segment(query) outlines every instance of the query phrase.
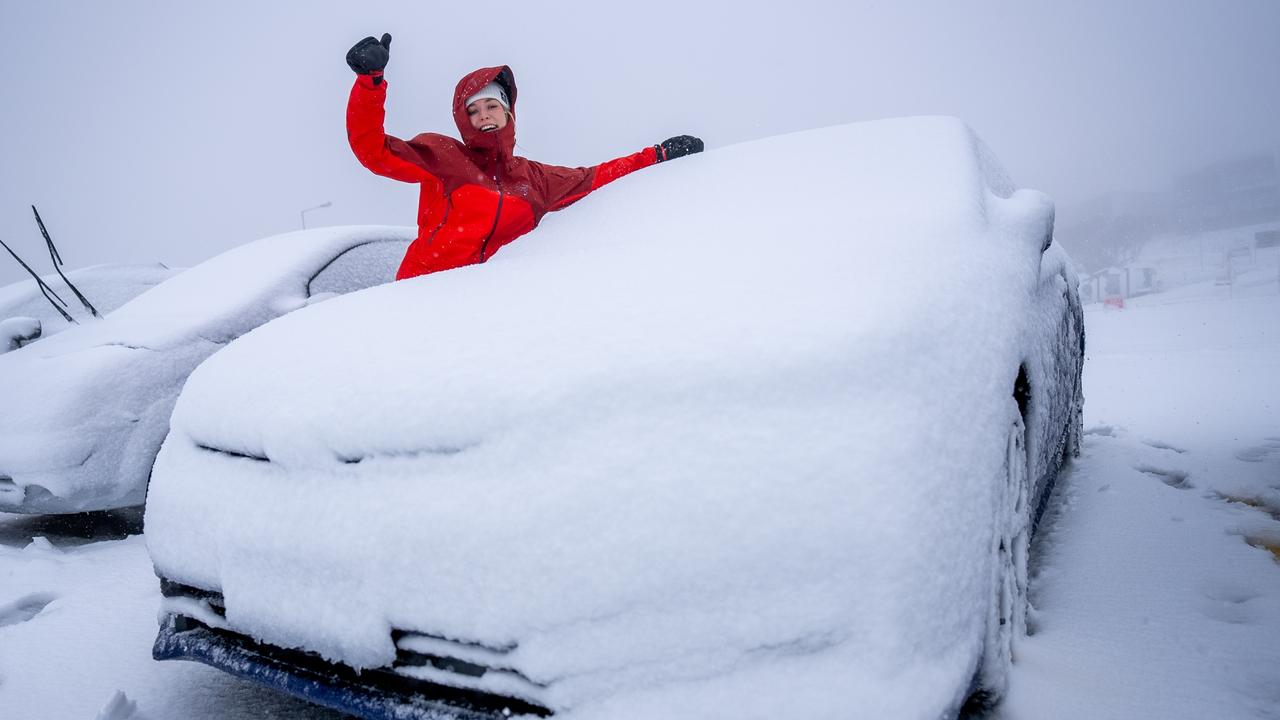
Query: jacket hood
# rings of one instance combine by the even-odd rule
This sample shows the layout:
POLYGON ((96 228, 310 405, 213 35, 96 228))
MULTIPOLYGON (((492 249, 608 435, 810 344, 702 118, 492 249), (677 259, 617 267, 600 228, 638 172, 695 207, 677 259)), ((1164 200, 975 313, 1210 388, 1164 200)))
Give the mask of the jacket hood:
POLYGON ((517 90, 512 71, 507 65, 477 69, 461 79, 455 89, 453 104, 454 119, 464 143, 468 148, 488 154, 494 154, 503 159, 512 157, 515 141, 515 110, 517 98, 517 90), (510 119, 506 126, 499 130, 487 133, 480 132, 472 127, 464 103, 466 99, 477 92, 489 83, 496 81, 505 88, 510 102, 510 119))

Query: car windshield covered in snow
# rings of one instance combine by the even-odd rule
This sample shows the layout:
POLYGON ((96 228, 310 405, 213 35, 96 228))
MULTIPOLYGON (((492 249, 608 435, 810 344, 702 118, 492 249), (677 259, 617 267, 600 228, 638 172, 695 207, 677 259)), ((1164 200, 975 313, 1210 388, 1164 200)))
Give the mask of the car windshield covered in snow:
POLYGON ((389 281, 412 233, 404 228, 359 227, 305 231, 267 238, 238 247, 160 283, 102 318, 87 317, 56 335, 0 356, 0 399, 6 411, 0 415, 0 512, 69 513, 142 504, 154 458, 168 429, 171 408, 188 374, 203 360, 241 334, 294 309, 345 292, 389 281))
POLYGON ((109 313, 159 283, 180 272, 158 263, 151 265, 132 265, 116 264, 93 266, 66 273, 66 278, 75 287, 74 291, 57 273, 42 277, 41 281, 53 295, 52 299, 44 295, 34 279, 22 281, 0 288, 0 355, 73 327, 78 323, 93 320, 90 311, 76 300, 75 291, 79 290, 100 314, 109 313), (58 300, 63 302, 59 305, 52 304, 58 300))
POLYGON ((1042 193, 1016 189, 972 131, 954 118, 915 118, 827 128, 719 149, 613 188, 486 263, 361 291, 289 315, 235 341, 194 371, 174 410, 172 431, 157 459, 146 517, 148 545, 167 595, 156 657, 192 657, 358 714, 393 698, 407 717, 429 717, 430 707, 518 708, 570 717, 833 717, 942 717, 955 713, 976 688, 999 690, 1025 592, 1025 544, 1038 502, 1078 433, 1081 332, 1072 268, 1051 240, 1053 205, 1042 193), (378 679, 372 696, 349 684, 326 692, 307 690, 300 658, 378 679))

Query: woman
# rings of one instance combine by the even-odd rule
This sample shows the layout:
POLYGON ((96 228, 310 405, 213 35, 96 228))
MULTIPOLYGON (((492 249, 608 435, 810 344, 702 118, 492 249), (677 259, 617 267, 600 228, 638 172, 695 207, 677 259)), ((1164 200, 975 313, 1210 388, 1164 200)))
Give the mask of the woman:
POLYGON ((704 149, 701 139, 681 135, 627 156, 586 168, 565 168, 535 162, 513 155, 517 90, 511 70, 506 66, 479 69, 463 78, 454 91, 453 114, 463 142, 435 133, 420 134, 407 142, 384 133, 386 87, 382 73, 388 61, 391 36, 385 33, 380 41, 370 36, 360 41, 347 54, 347 63, 358 75, 349 100, 347 115, 348 140, 359 161, 371 171, 389 178, 421 184, 417 237, 409 248, 397 274, 397 280, 486 261, 503 246, 535 228, 545 213, 566 207, 596 189, 632 171, 704 149))

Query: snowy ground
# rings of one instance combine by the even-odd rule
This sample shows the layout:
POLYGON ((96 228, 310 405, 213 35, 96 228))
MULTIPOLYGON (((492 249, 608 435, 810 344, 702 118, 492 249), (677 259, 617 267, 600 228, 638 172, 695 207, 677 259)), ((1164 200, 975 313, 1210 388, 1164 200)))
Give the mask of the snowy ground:
MULTIPOLYGON (((1020 644, 1011 695, 999 713, 1002 720, 1074 718, 1280 718, 1280 322, 1280 290, 1273 275, 1258 275, 1229 288, 1208 284, 1135 300, 1124 311, 1087 310, 1088 356, 1085 373, 1087 435, 1082 455, 1061 478, 1059 493, 1038 542, 1038 566, 1032 583, 1034 634, 1020 644)), ((134 513, 115 513, 74 523, 0 515, 0 716, 25 719, 326 718, 337 716, 193 663, 151 661, 159 594, 134 513)))

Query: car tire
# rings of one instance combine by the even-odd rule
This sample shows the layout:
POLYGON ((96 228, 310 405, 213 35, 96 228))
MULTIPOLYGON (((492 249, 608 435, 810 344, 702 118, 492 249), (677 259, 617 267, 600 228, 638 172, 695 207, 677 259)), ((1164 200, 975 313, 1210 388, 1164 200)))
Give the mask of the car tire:
POLYGON ((993 571, 992 576, 992 599, 988 615, 984 653, 978 683, 981 692, 990 703, 1003 696, 1007 687, 1009 671, 1014 659, 1015 644, 1026 634, 1028 559, 1031 527, 1030 490, 1025 425, 1015 400, 1009 399, 1010 414, 1006 432, 1006 455, 996 503, 996 522, 992 542, 993 571))
POLYGON ((1079 457, 1081 450, 1081 446, 1083 434, 1083 414, 1082 403, 1077 402, 1072 414, 1072 418, 1068 425, 1068 432, 1066 445, 1064 449, 1064 455, 1063 460, 1079 457))

